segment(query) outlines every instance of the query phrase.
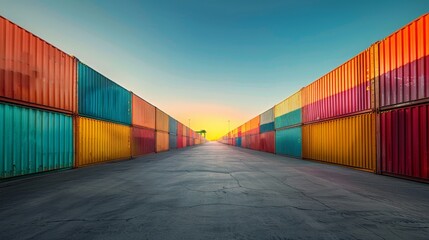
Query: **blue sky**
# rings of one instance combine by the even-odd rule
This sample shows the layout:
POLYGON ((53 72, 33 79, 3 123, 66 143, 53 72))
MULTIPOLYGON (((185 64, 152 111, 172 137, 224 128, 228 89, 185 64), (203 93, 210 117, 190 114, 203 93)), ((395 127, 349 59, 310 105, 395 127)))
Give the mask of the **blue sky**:
POLYGON ((9 1, 1 0, 0 14, 39 36, 94 68, 113 80, 144 98, 184 123, 191 119, 191 127, 195 129, 205 128, 210 132, 227 130, 229 119, 231 129, 264 111, 368 47, 429 10, 429 0, 354 1, 306 0, 298 1, 168 1, 161 0, 153 1, 45 0, 31 1, 13 0, 9 1), (217 124, 207 122, 208 118, 217 124))

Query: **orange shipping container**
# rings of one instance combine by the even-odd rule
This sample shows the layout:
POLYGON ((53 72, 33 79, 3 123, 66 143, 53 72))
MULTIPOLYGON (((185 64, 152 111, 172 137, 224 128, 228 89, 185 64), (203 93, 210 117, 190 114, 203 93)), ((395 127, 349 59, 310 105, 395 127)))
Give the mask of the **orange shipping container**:
POLYGON ((168 132, 169 130, 169 116, 165 113, 157 108, 156 109, 156 129, 157 131, 161 131, 168 132))
POLYGON ((130 136, 131 132, 131 128, 128 126, 104 121, 81 117, 76 117, 76 132, 75 141, 76 153, 75 166, 79 167, 80 166, 120 159, 127 159, 131 158, 130 136))
POLYGON ((161 132, 157 131, 156 134, 156 152, 168 151, 169 149, 169 134, 166 132, 161 132))
POLYGON ((375 119, 376 115, 373 113, 369 113, 350 117, 323 122, 306 125, 302 126, 302 146, 303 158, 316 160, 374 171, 376 170, 376 142, 375 119))
POLYGON ((155 107, 146 101, 134 94, 132 94, 132 124, 136 126, 146 127, 147 128, 155 129, 155 117, 156 113, 155 107))
POLYGON ((29 32, 0 16, 0 99, 4 101, 12 102, 70 113, 76 112, 76 59, 53 46, 29 32))

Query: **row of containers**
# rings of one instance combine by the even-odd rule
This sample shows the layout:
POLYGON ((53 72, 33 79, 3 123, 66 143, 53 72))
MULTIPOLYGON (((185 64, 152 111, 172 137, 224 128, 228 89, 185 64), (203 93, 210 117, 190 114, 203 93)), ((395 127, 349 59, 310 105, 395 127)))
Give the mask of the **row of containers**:
POLYGON ((203 137, 135 94, 127 90, 88 66, 6 19, 0 16, 0 179, 60 169, 77 167, 114 160, 127 159, 152 153, 201 144, 206 141, 203 137))
POLYGON ((226 144, 300 158, 348 166, 381 174, 391 175, 423 181, 429 181, 429 29, 429 15, 426 14, 384 39, 375 43, 356 56, 273 107, 222 137, 220 141, 226 144))

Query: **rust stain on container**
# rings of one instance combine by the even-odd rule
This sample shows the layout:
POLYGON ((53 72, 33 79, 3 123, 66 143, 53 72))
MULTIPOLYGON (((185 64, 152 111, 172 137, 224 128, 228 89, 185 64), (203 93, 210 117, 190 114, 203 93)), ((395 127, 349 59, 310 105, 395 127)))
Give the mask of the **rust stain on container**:
POLYGON ((22 28, 0 16, 0 98, 4 101, 12 102, 70 113, 76 113, 76 59, 22 28))

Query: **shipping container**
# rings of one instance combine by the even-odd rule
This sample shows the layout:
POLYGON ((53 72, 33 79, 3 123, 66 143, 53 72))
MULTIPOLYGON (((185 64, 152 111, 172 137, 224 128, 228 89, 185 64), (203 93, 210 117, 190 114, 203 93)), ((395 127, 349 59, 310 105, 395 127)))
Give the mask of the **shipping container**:
POLYGON ((177 147, 177 139, 178 139, 177 135, 170 133, 169 136, 169 149, 176 149, 177 147))
POLYGON ((380 120, 380 131, 381 141, 380 145, 381 159, 380 167, 382 173, 414 178, 428 181, 429 179, 429 117, 429 105, 416 106, 403 108, 381 113, 380 120))
POLYGON ((183 141, 183 137, 182 135, 178 135, 176 139, 177 139, 177 142, 176 147, 179 149, 184 147, 183 141))
POLYGON ((260 148, 259 146, 260 151, 268 152, 271 153, 275 153, 275 133, 276 132, 273 131, 269 132, 261 133, 259 137, 260 143, 260 148))
POLYGON ((328 121, 311 124, 302 126, 302 138, 303 142, 302 147, 303 158, 316 160, 358 168, 366 169, 372 171, 376 171, 376 140, 375 119, 376 115, 373 113, 368 113, 350 117, 337 119, 328 121))
POLYGON ((175 118, 169 117, 169 133, 172 134, 177 135, 178 133, 178 124, 177 120, 173 119, 175 118))
POLYGON ((296 127, 290 128, 279 130, 278 129, 275 133, 275 149, 277 154, 291 156, 297 158, 301 158, 302 156, 302 128, 303 127, 300 126, 296 127))
POLYGON ((137 127, 133 126, 135 127, 132 127, 132 138, 131 142, 132 150, 132 156, 134 157, 143 155, 156 152, 155 151, 155 131, 156 130, 147 128, 137 127))
POLYGON ((273 122, 269 123, 268 123, 261 125, 260 126, 260 133, 270 132, 275 130, 275 123, 273 122))
POLYGON ((135 126, 139 126, 148 128, 153 129, 155 129, 155 114, 156 116, 155 110, 156 112, 155 107, 135 94, 132 94, 132 124, 135 126))
POLYGON ((0 16, 0 100, 27 105, 28 106, 42 108, 69 113, 76 113, 76 59, 65 53, 43 40, 6 19, 0 16))
POLYGON ((73 124, 72 117, 68 115, 13 105, 4 103, 0 103, 0 168, 0 178, 5 178, 71 167, 73 166, 73 124))
POLYGON ((242 147, 242 138, 241 137, 237 137, 236 140, 236 146, 238 147, 242 147))
POLYGON ((75 166, 78 167, 86 165, 115 160, 127 159, 131 158, 131 149, 130 142, 131 128, 125 125, 109 122, 78 116, 80 117, 76 117, 76 129, 75 133, 76 143, 76 155, 75 166))
POLYGON ((378 43, 372 46, 314 82, 302 89, 302 119, 304 123, 308 123, 328 119, 340 117, 362 112, 368 112, 375 109, 375 85, 376 79, 379 75, 378 43))
POLYGON ((169 149, 169 134, 166 132, 157 131, 156 134, 156 152, 161 152, 170 150, 169 149))
POLYGON ((186 137, 188 136, 188 134, 189 130, 187 126, 183 125, 183 134, 182 135, 186 137))
POLYGON ((258 134, 259 132, 260 121, 260 117, 259 115, 255 117, 250 120, 250 130, 254 130, 257 129, 255 134, 258 134))
POLYGON ((294 110, 285 114, 275 118, 275 128, 278 129, 292 126, 302 124, 302 112, 301 108, 294 110))
POLYGON ((163 131, 168 133, 169 129, 169 116, 165 113, 159 109, 157 107, 156 109, 156 130, 159 131, 163 131))
POLYGON ((302 105, 302 90, 300 90, 278 104, 274 106, 275 128, 277 129, 302 123, 301 111, 302 105))
POLYGON ((262 125, 274 122, 275 117, 274 114, 274 107, 273 107, 261 114, 260 115, 260 125, 262 125))
POLYGON ((97 119, 131 125, 131 93, 127 90, 111 80, 79 61, 78 62, 78 109, 79 115, 97 119))
POLYGON ((429 32, 428 28, 429 24, 429 14, 425 15, 412 22, 398 31, 383 40, 379 43, 380 59, 380 107, 385 107, 424 99, 428 100, 429 96, 429 47, 428 38, 429 32))

